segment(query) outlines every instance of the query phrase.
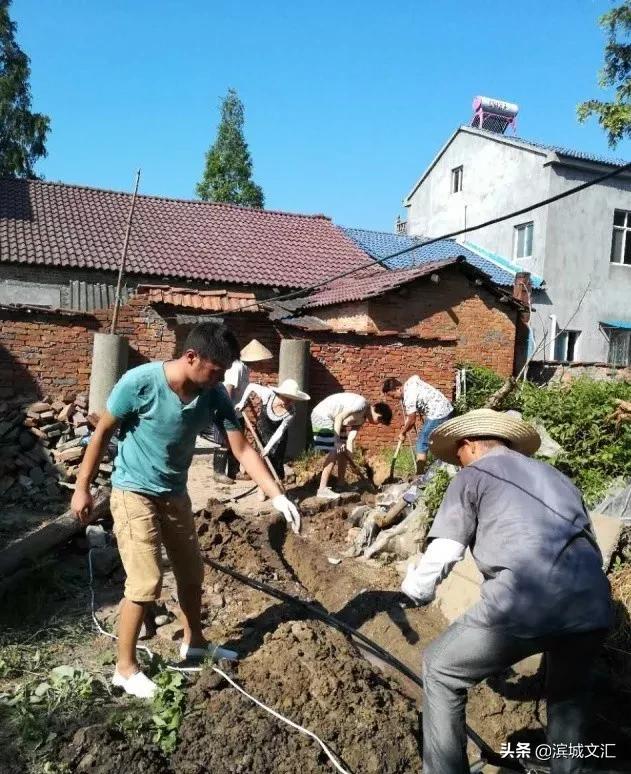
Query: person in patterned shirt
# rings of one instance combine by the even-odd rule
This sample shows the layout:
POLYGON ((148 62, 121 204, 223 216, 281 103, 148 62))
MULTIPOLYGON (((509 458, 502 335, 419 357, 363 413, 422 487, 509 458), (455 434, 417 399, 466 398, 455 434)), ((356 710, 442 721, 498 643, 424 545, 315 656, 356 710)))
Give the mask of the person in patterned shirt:
POLYGON ((391 398, 401 401, 406 419, 399 435, 399 440, 404 441, 408 433, 415 425, 417 414, 423 417, 423 424, 417 436, 416 447, 416 471, 419 475, 425 470, 429 448, 430 433, 453 415, 453 407, 450 401, 437 389, 423 380, 417 375, 413 375, 404 383, 393 377, 387 378, 384 382, 382 391, 391 398))

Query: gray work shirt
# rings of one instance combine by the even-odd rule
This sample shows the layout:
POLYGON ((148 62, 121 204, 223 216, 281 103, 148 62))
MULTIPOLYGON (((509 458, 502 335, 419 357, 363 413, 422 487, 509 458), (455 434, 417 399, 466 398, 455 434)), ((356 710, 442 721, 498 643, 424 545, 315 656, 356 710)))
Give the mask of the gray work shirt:
POLYGON ((598 549, 585 535, 583 530, 593 533, 580 493, 569 479, 551 466, 503 447, 495 447, 480 459, 460 471, 451 482, 429 533, 429 538, 448 538, 470 547, 477 566, 484 578, 481 590, 481 600, 464 614, 461 623, 502 630, 520 638, 587 631, 610 627, 612 620, 611 596, 608 581, 602 569, 602 557, 598 549))

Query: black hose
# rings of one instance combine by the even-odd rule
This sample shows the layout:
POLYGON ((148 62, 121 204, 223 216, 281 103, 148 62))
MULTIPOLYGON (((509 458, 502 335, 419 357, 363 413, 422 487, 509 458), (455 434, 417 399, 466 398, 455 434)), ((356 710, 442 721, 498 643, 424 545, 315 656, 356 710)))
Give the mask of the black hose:
MULTIPOLYGON (((244 584, 282 601, 302 608, 321 621, 349 636, 356 638, 365 644, 371 651, 385 662, 405 676, 422 689, 423 685, 422 678, 414 672, 402 662, 368 637, 353 628, 338 618, 319 607, 266 584, 256 579, 248 577, 207 557, 203 560, 214 569, 230 576, 244 584)), ((518 760, 508 761, 495 752, 476 732, 467 725, 466 730, 468 736, 481 752, 485 761, 490 764, 525 773, 526 769, 518 760)))

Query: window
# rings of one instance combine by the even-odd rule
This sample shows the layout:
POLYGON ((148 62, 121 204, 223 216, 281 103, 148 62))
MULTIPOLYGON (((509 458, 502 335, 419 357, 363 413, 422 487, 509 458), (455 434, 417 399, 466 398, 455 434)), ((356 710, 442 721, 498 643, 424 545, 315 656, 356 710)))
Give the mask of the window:
POLYGON ((608 333, 609 337, 609 341, 608 364, 614 366, 627 366, 631 365, 631 330, 627 330, 609 329, 608 333))
POLYGON ((631 212, 620 210, 614 210, 613 230, 610 261, 613 263, 631 265, 631 212))
POLYGON ((567 330, 559 334, 555 341, 555 347, 554 360, 560 362, 572 362, 578 360, 578 340, 580 336, 580 331, 572 330, 567 330))
POLYGON ((532 257, 532 252, 534 225, 534 222, 530 222, 516 226, 515 225, 514 238, 514 247, 513 251, 515 259, 527 258, 532 257))
POLYGON ((451 174, 451 192, 456 193, 462 191, 463 185, 463 165, 453 168, 451 174))

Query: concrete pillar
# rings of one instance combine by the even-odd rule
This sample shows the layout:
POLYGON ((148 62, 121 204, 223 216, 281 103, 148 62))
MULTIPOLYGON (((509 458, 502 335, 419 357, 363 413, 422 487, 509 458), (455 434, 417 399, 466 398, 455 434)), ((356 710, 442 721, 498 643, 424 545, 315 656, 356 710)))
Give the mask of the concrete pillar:
POLYGON ((94 339, 89 392, 89 412, 103 413, 107 399, 114 385, 127 369, 128 361, 128 343, 125 337, 113 334, 96 333, 94 339))
MULTIPOLYGON (((285 379, 291 378, 296 381, 300 389, 309 393, 309 381, 308 377, 310 348, 310 341, 303 339, 283 339, 280 344, 279 367, 279 383, 285 379)), ((295 418, 289 429, 287 452, 287 458, 292 459, 300 455, 306 449, 309 402, 296 402, 296 413, 295 418)))

